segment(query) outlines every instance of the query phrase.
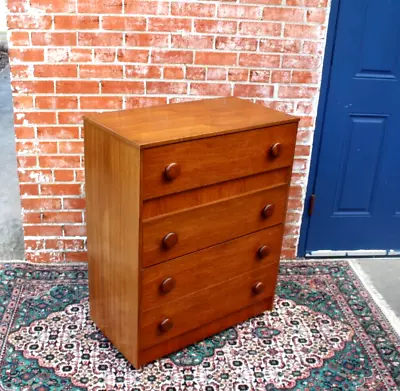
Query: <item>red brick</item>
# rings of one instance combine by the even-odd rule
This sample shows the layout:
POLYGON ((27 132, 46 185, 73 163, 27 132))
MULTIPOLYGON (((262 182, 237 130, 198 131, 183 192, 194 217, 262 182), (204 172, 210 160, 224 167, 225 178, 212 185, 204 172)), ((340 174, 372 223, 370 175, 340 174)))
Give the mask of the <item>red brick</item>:
POLYGON ((149 55, 149 51, 147 50, 124 49, 123 49, 118 49, 117 56, 118 61, 123 62, 140 62, 147 63, 148 61, 149 55))
POLYGON ((314 98, 315 95, 317 91, 317 88, 313 87, 307 87, 287 86, 280 86, 278 92, 279 99, 280 98, 306 98, 310 99, 314 98))
POLYGON ((231 81, 247 81, 249 77, 249 70, 245 69, 241 69, 231 68, 228 71, 228 80, 231 81))
POLYGON ((94 51, 94 58, 95 62, 115 62, 116 58, 117 49, 115 48, 95 48, 94 51))
POLYGON ((292 76, 292 83, 297 83, 314 84, 318 84, 319 82, 319 78, 320 74, 316 72, 302 71, 293 71, 292 76))
POLYGON ((70 182, 74 181, 74 171, 72 170, 68 170, 62 169, 60 170, 54 170, 54 178, 55 182, 70 182))
POLYGON ((122 65, 80 65, 79 74, 80 78, 122 78, 123 74, 123 69, 122 65))
POLYGON ((37 157, 35 156, 17 156, 17 166, 20 168, 29 168, 36 167, 37 165, 37 157))
POLYGON ((271 78, 271 82, 274 83, 290 83, 291 79, 291 71, 283 70, 273 70, 272 73, 271 78))
POLYGON ((129 46, 136 46, 157 47, 168 47, 169 41, 168 34, 134 34, 126 33, 126 44, 129 46))
POLYGON ((282 23, 262 22, 241 22, 239 25, 239 32, 244 35, 267 36, 280 36, 282 29, 282 23))
POLYGON ((270 5, 282 5, 282 0, 241 0, 238 2, 243 3, 259 4, 270 5))
POLYGON ((80 195, 81 193, 81 185, 79 184, 44 184, 42 185, 41 186, 41 195, 80 195))
POLYGON ((17 62, 39 62, 44 60, 44 51, 43 49, 35 48, 9 48, 9 57, 10 63, 17 62))
POLYGON ((16 143, 16 147, 18 154, 50 154, 57 153, 57 143, 53 142, 45 142, 41 141, 41 142, 34 140, 36 141, 21 141, 16 143))
POLYGON ((187 31, 187 32, 191 31, 191 19, 177 18, 155 17, 153 18, 149 18, 148 25, 148 31, 166 32, 181 31, 187 31))
POLYGON ((193 52, 189 51, 173 50, 154 50, 152 52, 151 63, 170 64, 193 64, 193 52))
MULTIPOLYGON (((79 128, 77 127, 38 127, 37 130, 37 137, 40 139, 49 139, 53 140, 62 139, 74 139, 79 137, 79 128)), ((38 98, 37 96, 36 101, 38 98)))
POLYGON ((322 55, 324 52, 324 46, 323 42, 309 41, 305 41, 303 45, 303 51, 301 51, 305 54, 315 54, 322 55))
POLYGON ((100 20, 99 16, 81 15, 54 15, 54 25, 55 29, 66 30, 83 30, 87 29, 92 30, 99 28, 99 20, 100 20))
POLYGON ((8 0, 7 5, 9 12, 16 13, 23 13, 28 11, 29 9, 29 0, 8 0))
POLYGON ((39 64, 34 66, 34 76, 39 78, 43 77, 50 78, 62 78, 77 77, 77 65, 68 64, 64 64, 60 65, 59 64, 55 65, 39 64))
POLYGON ((103 94, 144 94, 144 83, 139 81, 101 81, 101 90, 103 94))
POLYGON ((146 2, 135 0, 125 0, 125 13, 130 14, 156 15, 168 15, 169 11, 169 5, 167 2, 159 1, 144 1, 146 2))
POLYGON ((86 32, 78 32, 78 44, 81 46, 121 46, 123 41, 123 37, 122 33, 100 32, 102 33, 86 32))
POLYGON ((213 52, 196 52, 195 57, 195 64, 206 65, 217 65, 221 66, 228 65, 236 65, 237 59, 237 53, 227 53, 223 52, 219 53, 213 52))
POLYGON ((263 20, 286 22, 305 22, 305 11, 301 9, 297 8, 285 8, 269 7, 265 7, 263 13, 263 20))
POLYGON ((314 39, 322 38, 323 33, 320 27, 318 26, 303 25, 295 24, 286 24, 284 29, 284 33, 285 37, 299 38, 314 39))
POLYGON ((207 71, 207 80, 226 80, 227 78, 227 70, 224 68, 208 68, 207 71))
POLYGON ((37 224, 42 222, 42 216, 41 212, 31 212, 25 211, 23 217, 23 223, 30 224, 37 224))
POLYGON ((46 239, 45 242, 46 249, 50 249, 69 250, 83 250, 84 248, 84 240, 80 239, 66 239, 62 238, 64 239, 46 239))
POLYGON ((27 139, 34 138, 35 136, 35 132, 33 127, 23 126, 16 126, 14 129, 16 137, 16 139, 27 139))
POLYGON ((136 65, 128 66, 128 64, 125 68, 125 73, 127 78, 160 78, 161 76, 161 69, 163 69, 159 66, 153 65, 136 65))
POLYGON ((14 93, 21 94, 48 94, 54 92, 54 82, 49 80, 44 81, 12 81, 11 86, 14 93))
POLYGON ((256 54, 251 54, 241 53, 239 59, 239 65, 244 66, 249 66, 267 68, 274 68, 279 67, 280 61, 280 55, 256 54))
POLYGON ((36 29, 41 30, 50 29, 52 24, 52 19, 51 15, 39 15, 19 14, 7 15, 7 24, 8 30, 17 29, 36 29))
POLYGON ((78 223, 82 222, 82 212, 68 212, 58 211, 56 212, 42 212, 42 216, 44 224, 45 223, 78 223))
POLYGON ((243 50, 248 51, 255 51, 257 48, 257 39, 252 38, 232 37, 216 37, 216 49, 225 50, 230 50, 239 51, 243 50))
POLYGON ((290 55, 285 55, 283 56, 282 67, 285 68, 308 69, 316 69, 320 66, 321 62, 321 57, 304 56, 290 55))
POLYGON ((206 68, 200 67, 187 67, 186 70, 186 78, 189 80, 205 80, 206 74, 206 68))
POLYGON ((56 81, 56 92, 66 94, 92 94, 99 93, 99 81, 78 81, 56 81))
POLYGON ((109 1, 101 0, 77 0, 78 13, 91 13, 96 14, 100 13, 109 14, 122 14, 122 4, 123 0, 107 0, 109 1))
POLYGON ((26 46, 30 45, 29 37, 29 33, 24 31, 11 31, 10 34, 9 38, 9 42, 12 43, 13 46, 26 46))
POLYGON ((35 107, 41 109, 50 109, 54 110, 59 109, 78 109, 78 98, 74 96, 37 96, 35 99, 35 107))
POLYGON ((35 184, 20 184, 20 192, 21 196, 25 196, 30 195, 28 196, 35 195, 39 195, 39 185, 35 184))
MULTIPOLYGON (((88 109, 101 110, 105 109, 110 110, 118 110, 122 109, 123 105, 123 101, 122 97, 107 97, 98 96, 94 97, 80 97, 80 105, 81 109, 88 109)), ((60 152, 63 153, 61 149, 61 143, 60 146, 60 152)), ((81 153, 83 153, 83 144, 82 149, 81 153)))
POLYGON ((75 12, 75 8, 76 0, 61 0, 57 1, 53 0, 30 0, 30 5, 31 7, 42 11, 48 13, 71 13, 75 12))
MULTIPOLYGON (((83 124, 83 117, 82 119, 83 114, 77 111, 65 112, 67 111, 57 112, 58 122, 59 124, 63 125, 67 125, 71 124, 72 125, 83 124)), ((85 112, 85 114, 90 114, 90 112, 85 112)))
POLYGON ((284 40, 278 39, 260 39, 259 50, 262 52, 271 52, 292 53, 296 53, 300 52, 301 45, 301 41, 299 40, 288 39, 284 40))
MULTIPOLYGON (((30 65, 21 65, 11 64, 10 69, 11 67, 11 72, 13 76, 14 80, 22 78, 28 78, 33 76, 33 67, 30 65)), ((10 51, 12 49, 9 49, 9 53, 10 51)))
POLYGON ((148 107, 152 106, 166 104, 168 100, 164 97, 127 97, 126 100, 126 108, 128 109, 144 107, 148 107))
POLYGON ((262 84, 235 84, 234 89, 234 95, 236 96, 247 97, 272 97, 273 95, 274 87, 270 85, 262 84))
POLYGON ((69 61, 72 62, 80 62, 78 63, 85 62, 92 62, 92 49, 80 48, 71 48, 70 51, 69 61))
POLYGON ((210 33, 227 34, 231 34, 236 33, 237 29, 237 21, 230 21, 208 20, 203 20, 195 20, 195 31, 201 33, 210 33))
POLYGON ((190 88, 190 94, 193 95, 216 96, 229 96, 231 93, 231 85, 229 84, 215 83, 191 83, 190 88))
POLYGON ((251 70, 250 73, 250 81, 253 82, 269 83, 270 82, 271 72, 272 71, 266 70, 251 70))
POLYGON ((86 236, 86 226, 84 225, 64 225, 64 231, 66 236, 86 236))
POLYGON ((53 155, 49 155, 47 156, 40 156, 39 159, 39 166, 43 168, 73 168, 80 167, 80 157, 78 156, 73 156, 53 155))
POLYGON ((33 112, 27 112, 23 113, 23 116, 18 113, 17 112, 14 118, 14 123, 17 124, 22 124, 26 125, 31 124, 55 124, 56 122, 56 113, 52 112, 42 112, 37 111, 33 112))
POLYGON ((188 35, 172 35, 172 48, 193 49, 213 49, 213 36, 188 35))
POLYGON ((65 261, 68 262, 87 262, 88 260, 88 256, 86 251, 72 252, 74 251, 66 251, 65 254, 65 261))
POLYGON ((32 32, 31 38, 32 42, 32 45, 43 46, 75 46, 77 41, 76 40, 76 32, 32 32))
POLYGON ((76 182, 82 182, 82 184, 85 180, 85 173, 84 169, 77 169, 79 170, 75 170, 75 175, 76 179, 75 177, 76 182))
POLYGON ((44 183, 53 182, 53 175, 51 170, 24 170, 26 169, 18 171, 18 176, 20 183, 44 183))
POLYGON ((44 241, 43 239, 40 239, 36 240, 25 240, 25 247, 27 251, 32 251, 44 249, 44 241))
POLYGON ((147 81, 146 84, 146 89, 148 94, 186 94, 187 90, 187 84, 183 82, 175 82, 147 81))
POLYGON ((33 97, 29 96, 21 95, 22 96, 16 95, 14 95, 13 98, 14 110, 17 109, 17 110, 30 109, 34 107, 33 101, 33 97))
POLYGON ((251 19, 256 20, 261 18, 262 12, 262 7, 252 6, 232 5, 224 4, 220 4, 218 12, 218 17, 223 18, 230 18, 230 19, 234 18, 242 20, 245 19, 251 19))
POLYGON ((47 62, 51 63, 68 62, 69 60, 69 49, 66 47, 61 47, 53 48, 49 47, 48 49, 47 47, 47 62))
POLYGON ((183 2, 172 2, 171 5, 171 15, 182 16, 206 17, 211 17, 215 15, 216 5, 214 4, 202 4, 197 2, 193 3, 183 2))
POLYGON ((327 14, 326 9, 309 9, 307 12, 307 22, 323 24, 325 23, 327 14))
POLYGON ((110 30, 133 31, 144 31, 146 28, 146 19, 143 17, 137 17, 115 16, 103 16, 102 21, 102 28, 106 30, 110 30))
MULTIPOLYGON (((34 226, 24 226, 24 232, 25 236, 61 236, 62 234, 62 227, 60 226, 48 225, 36 225, 34 226)), ((39 253, 41 254, 37 254, 37 257, 43 260, 45 258, 43 253, 39 253)), ((24 255, 27 256, 28 252, 24 255)))
POLYGON ((180 66, 164 66, 164 79, 183 79, 184 77, 184 67, 180 66))
POLYGON ((63 201, 63 209, 76 209, 81 210, 85 208, 86 204, 85 199, 83 198, 64 198, 63 201))
POLYGON ((21 205, 23 209, 30 210, 57 210, 61 208, 61 199, 59 198, 45 198, 41 197, 39 198, 25 198, 21 199, 21 205))

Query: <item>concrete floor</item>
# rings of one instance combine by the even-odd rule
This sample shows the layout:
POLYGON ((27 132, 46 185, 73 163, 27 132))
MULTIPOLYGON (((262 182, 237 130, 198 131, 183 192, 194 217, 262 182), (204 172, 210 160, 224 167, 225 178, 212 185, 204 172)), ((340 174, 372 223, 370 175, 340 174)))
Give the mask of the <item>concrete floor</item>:
POLYGON ((0 260, 19 260, 24 258, 23 243, 23 236, 21 216, 21 209, 19 191, 17 176, 17 169, 13 117, 12 98, 11 93, 9 68, 7 65, 0 73, 0 177, 0 260))
MULTIPOLYGON (((23 247, 23 237, 21 219, 19 194, 17 177, 12 102, 10 84, 9 68, 7 66, 0 74, 0 181, 1 185, 0 190, 0 260, 20 260, 24 258, 23 247)), ((400 259, 389 258, 385 259, 360 259, 352 261, 359 268, 369 281, 367 285, 372 283, 376 290, 383 298, 399 319, 400 317, 400 259)))

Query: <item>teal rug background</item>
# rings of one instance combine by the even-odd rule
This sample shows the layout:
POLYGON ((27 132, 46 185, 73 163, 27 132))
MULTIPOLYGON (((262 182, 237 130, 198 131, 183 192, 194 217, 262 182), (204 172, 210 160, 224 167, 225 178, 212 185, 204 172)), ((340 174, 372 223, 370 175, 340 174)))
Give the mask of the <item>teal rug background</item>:
POLYGON ((37 265, 18 263, 0 264, 0 329, 1 357, 0 390, 44 391, 63 390, 128 390, 132 391, 157 390, 171 391, 190 390, 212 391, 217 390, 306 390, 310 391, 329 390, 398 390, 400 385, 400 340, 361 283, 347 262, 302 262, 282 262, 274 311, 265 313, 188 348, 150 364, 139 370, 134 369, 91 322, 89 315, 87 269, 85 265, 37 265))

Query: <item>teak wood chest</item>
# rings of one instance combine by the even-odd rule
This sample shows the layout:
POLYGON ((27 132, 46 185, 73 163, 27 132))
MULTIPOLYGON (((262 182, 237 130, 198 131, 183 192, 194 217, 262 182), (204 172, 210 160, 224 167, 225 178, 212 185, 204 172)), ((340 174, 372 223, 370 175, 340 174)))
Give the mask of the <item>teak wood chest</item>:
POLYGON ((84 118, 90 308, 92 318, 108 338, 135 367, 140 366, 272 308, 280 255, 298 122, 297 118, 236 98, 223 98, 98 114, 84 118))

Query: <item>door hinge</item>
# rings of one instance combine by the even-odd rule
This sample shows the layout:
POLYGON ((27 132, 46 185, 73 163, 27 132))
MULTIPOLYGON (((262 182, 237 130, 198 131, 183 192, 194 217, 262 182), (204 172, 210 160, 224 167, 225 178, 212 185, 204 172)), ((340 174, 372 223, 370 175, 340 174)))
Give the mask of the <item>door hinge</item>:
POLYGON ((310 196, 308 208, 308 212, 309 216, 312 216, 314 208, 316 196, 317 195, 313 194, 310 196))

